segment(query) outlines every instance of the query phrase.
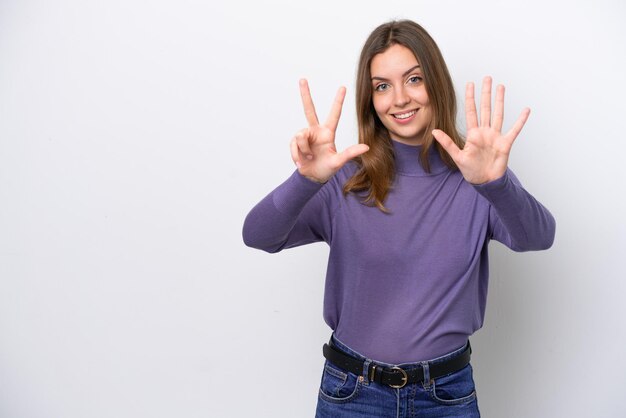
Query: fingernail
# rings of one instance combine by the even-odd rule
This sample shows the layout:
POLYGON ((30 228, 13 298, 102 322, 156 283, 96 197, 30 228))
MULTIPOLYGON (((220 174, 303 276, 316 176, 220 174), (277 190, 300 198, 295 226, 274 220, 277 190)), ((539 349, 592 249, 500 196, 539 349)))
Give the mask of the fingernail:
POLYGON ((312 160, 313 159, 313 155, 309 155, 311 154, 307 155, 306 157, 308 160, 312 160))

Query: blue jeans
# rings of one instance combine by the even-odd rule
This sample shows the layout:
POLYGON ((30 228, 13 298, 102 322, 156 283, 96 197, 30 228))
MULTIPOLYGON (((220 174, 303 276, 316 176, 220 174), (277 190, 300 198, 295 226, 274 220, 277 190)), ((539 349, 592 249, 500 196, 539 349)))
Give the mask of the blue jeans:
MULTIPOLYGON (((412 383, 398 389, 368 380, 367 371, 371 360, 355 352, 339 341, 333 335, 332 339, 338 349, 352 356, 365 361, 363 374, 359 375, 343 370, 327 360, 324 366, 317 404, 316 418, 386 417, 391 418, 424 418, 463 417, 480 418, 471 365, 451 374, 433 379, 425 379, 425 383, 412 383)), ((426 362, 400 364, 405 369, 424 367, 424 376, 428 376, 430 365, 459 355, 465 347, 462 347, 446 355, 426 362)), ((376 363, 389 367, 394 366, 378 362, 376 363)))

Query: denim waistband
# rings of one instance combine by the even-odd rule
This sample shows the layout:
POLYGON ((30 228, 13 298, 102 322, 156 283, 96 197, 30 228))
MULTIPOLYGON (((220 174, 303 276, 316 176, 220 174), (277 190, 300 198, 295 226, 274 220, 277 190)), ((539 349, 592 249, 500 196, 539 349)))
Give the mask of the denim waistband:
POLYGON ((469 343, 469 341, 459 348, 451 352, 430 360, 396 364, 392 364, 378 361, 375 359, 370 359, 355 351, 337 339, 333 333, 331 336, 331 342, 335 347, 346 354, 361 360, 368 360, 382 366, 389 367, 399 366, 405 369, 410 369, 416 367, 423 367, 424 363, 433 364, 443 362, 456 357, 463 353, 469 343))

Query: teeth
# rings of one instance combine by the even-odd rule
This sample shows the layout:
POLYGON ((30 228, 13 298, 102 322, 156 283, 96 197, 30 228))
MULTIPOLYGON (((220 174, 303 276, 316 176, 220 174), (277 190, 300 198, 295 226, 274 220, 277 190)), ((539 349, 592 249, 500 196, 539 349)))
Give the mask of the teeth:
POLYGON ((393 116, 399 119, 404 119, 408 118, 412 116, 417 112, 415 110, 407 113, 400 114, 396 114, 393 116))

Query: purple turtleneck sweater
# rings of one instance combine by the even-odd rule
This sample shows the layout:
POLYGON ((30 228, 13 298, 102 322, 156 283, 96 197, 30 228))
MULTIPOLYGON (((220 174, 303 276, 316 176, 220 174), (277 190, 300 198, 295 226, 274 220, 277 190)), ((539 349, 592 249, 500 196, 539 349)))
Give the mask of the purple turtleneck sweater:
POLYGON ((394 364, 432 359, 461 347, 483 323, 488 285, 488 243, 492 238, 517 251, 548 249, 553 243, 556 222, 549 211, 528 193, 509 169, 500 179, 481 185, 473 185, 465 181, 459 171, 450 171, 432 146, 429 156, 432 172, 426 173, 418 161, 420 148, 393 141, 397 175, 385 204, 389 214, 361 203, 362 196, 342 193, 343 184, 357 171, 356 163, 350 162, 324 185, 310 181, 295 171, 289 178, 254 207, 245 220, 243 234, 245 245, 271 252, 324 240, 330 247, 324 298, 324 319, 338 339, 354 350, 371 359, 394 364))

